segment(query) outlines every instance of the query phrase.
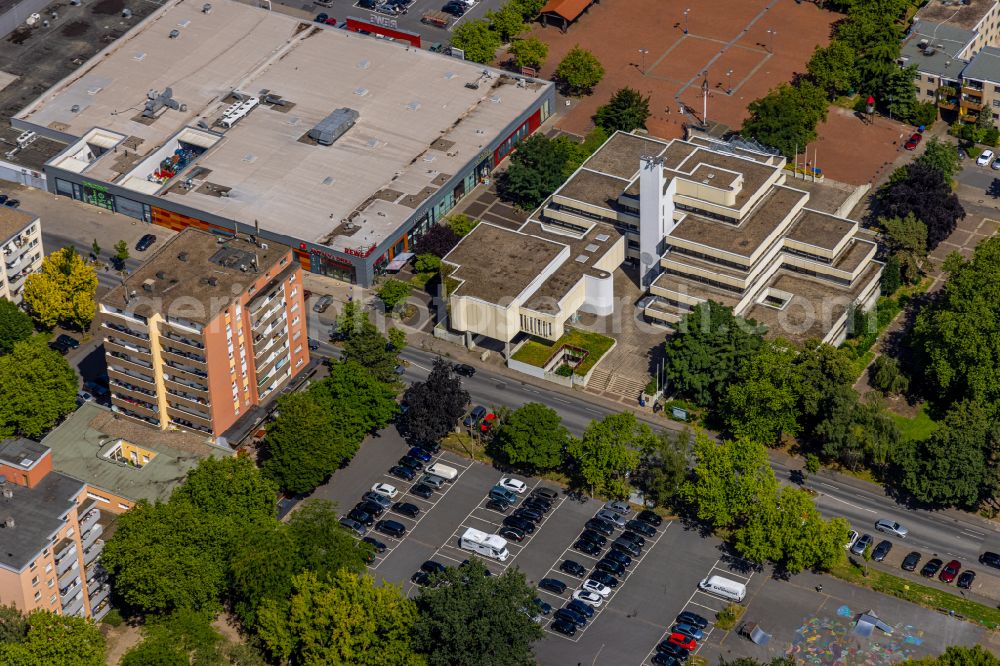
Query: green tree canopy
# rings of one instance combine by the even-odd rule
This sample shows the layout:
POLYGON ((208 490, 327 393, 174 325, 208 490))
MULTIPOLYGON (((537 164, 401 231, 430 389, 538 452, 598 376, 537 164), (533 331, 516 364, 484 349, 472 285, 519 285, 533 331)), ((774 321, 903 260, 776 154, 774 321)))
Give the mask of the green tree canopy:
POLYGON ((404 393, 404 400, 408 406, 405 415, 405 426, 407 433, 416 442, 437 442, 454 428, 464 413, 469 400, 469 393, 462 388, 461 379, 454 373, 451 363, 439 357, 435 361, 426 381, 413 383, 404 393))
POLYGON ((966 398, 986 404, 1000 403, 1000 355, 996 341, 1000 339, 1000 238, 993 237, 979 243, 970 261, 947 261, 946 268, 951 270, 948 281, 935 299, 917 312, 909 347, 915 352, 926 395, 943 406, 966 398))
POLYGON ((502 43, 508 43, 527 29, 520 7, 512 3, 507 3, 500 6, 499 10, 487 12, 486 17, 490 24, 492 30, 498 34, 502 43))
POLYGON ((424 659, 411 648, 411 633, 417 620, 417 612, 413 603, 402 595, 398 587, 388 584, 376 586, 372 578, 343 570, 324 580, 307 571, 293 578, 293 592, 288 609, 272 600, 265 600, 258 614, 259 637, 274 658, 301 666, 332 666, 345 665, 372 666, 421 665, 424 659))
POLYGON ((595 123, 609 135, 618 130, 625 132, 631 132, 636 129, 645 128, 645 121, 650 116, 649 103, 649 97, 643 97, 639 91, 628 87, 624 87, 616 91, 607 104, 598 108, 595 117, 595 123))
POLYGON ((490 24, 487 20, 465 21, 454 27, 451 34, 450 45, 463 50, 466 60, 483 64, 487 64, 491 62, 502 42, 500 34, 491 28, 490 24))
POLYGON ((498 576, 487 576, 485 566, 474 556, 468 565, 449 568, 435 577, 436 585, 422 588, 416 600, 419 616, 414 627, 414 643, 417 649, 427 654, 427 662, 432 666, 452 666, 456 664, 481 664, 485 666, 520 666, 533 661, 531 644, 543 636, 543 632, 525 610, 530 608, 536 593, 518 569, 510 568, 498 576))
POLYGON ((667 506, 674 500, 686 476, 691 448, 691 436, 688 431, 678 432, 665 429, 658 433, 655 439, 647 442, 642 450, 637 476, 637 483, 642 488, 645 498, 653 501, 662 506, 667 506))
POLYGON ((335 428, 334 415, 311 393, 296 392, 283 396, 278 401, 279 416, 267 427, 265 459, 262 464, 262 471, 281 488, 293 493, 309 492, 319 485, 346 459, 350 459, 357 450, 359 442, 347 438, 335 428))
MULTIPOLYGON (((330 362, 328 376, 310 387, 309 392, 323 408, 329 412, 342 440, 359 444, 368 434, 384 427, 394 418, 398 411, 398 405, 396 401, 397 387, 395 381, 388 383, 382 381, 366 368, 351 360, 330 362)), ((348 457, 353 456, 356 447, 348 457)))
POLYGON ((822 89, 808 81, 801 81, 797 85, 783 84, 764 97, 753 101, 748 106, 749 117, 743 123, 741 132, 744 136, 753 138, 761 143, 779 150, 785 157, 792 158, 816 138, 816 124, 825 117, 827 109, 826 93, 822 89))
POLYGON ((576 45, 564 57, 560 62, 555 71, 555 78, 562 82, 571 93, 576 94, 587 93, 602 80, 605 74, 605 70, 603 66, 593 53, 576 45))
POLYGON ((12 352, 0 357, 0 438, 18 434, 28 437, 38 438, 51 428, 59 419, 76 408, 77 376, 64 357, 47 346, 45 336, 40 335, 14 343, 12 352))
POLYGON ((568 156, 562 145, 540 134, 535 134, 520 142, 512 157, 510 165, 499 181, 500 191, 504 198, 513 202, 526 211, 537 207, 565 181, 564 171, 568 156))
POLYGON ((960 169, 959 155, 954 145, 948 142, 941 141, 936 137, 931 137, 925 144, 924 152, 914 162, 928 166, 940 172, 947 181, 951 181, 955 174, 960 169))
POLYGON ((0 355, 5 355, 12 352, 15 343, 27 340, 31 337, 34 331, 31 318, 16 305, 8 300, 0 298, 0 355))
POLYGON ((49 611, 34 610, 27 617, 28 633, 22 642, 0 642, 0 666, 103 666, 105 662, 105 640, 97 626, 88 619, 72 616, 57 615, 49 611))
POLYGON ((734 315, 732 309, 713 301, 708 301, 697 306, 678 323, 677 330, 666 343, 665 376, 673 391, 702 405, 714 405, 724 395, 742 360, 752 355, 763 345, 763 329, 753 320, 745 320, 734 315))
POLYGON ((814 340, 805 341, 803 348, 795 357, 795 369, 797 376, 797 391, 799 398, 799 412, 803 430, 811 431, 825 412, 825 406, 836 391, 843 388, 850 389, 856 379, 851 359, 848 351, 814 340))
POLYGON ((414 267, 418 273, 437 273, 440 271, 442 264, 441 259, 436 255, 429 253, 425 253, 417 256, 414 267))
POLYGON ((513 59, 514 63, 517 67, 530 67, 537 70, 543 65, 548 55, 548 45, 536 37, 528 37, 526 38, 514 40, 510 45, 509 52, 513 59))
POLYGON ((833 40, 827 47, 817 46, 807 66, 807 70, 814 83, 832 99, 849 91, 855 75, 855 54, 849 45, 841 40, 833 40))
POLYGON ((512 411, 496 430, 491 445, 505 461, 509 465, 532 472, 544 472, 558 468, 564 460, 564 452, 571 438, 567 429, 562 425, 560 416, 551 408, 539 403, 529 402, 512 411))
POLYGON ((943 654, 936 657, 927 657, 919 659, 913 659, 908 662, 916 666, 1000 666, 1000 659, 986 649, 981 644, 970 647, 956 645, 947 647, 943 654))
POLYGON ((993 498, 996 494, 998 475, 993 458, 1000 449, 1000 424, 996 419, 996 409, 967 401, 958 403, 949 411, 940 427, 924 440, 906 442, 894 450, 894 459, 900 473, 891 475, 892 479, 899 479, 899 486, 917 501, 937 507, 957 507, 975 508, 981 501, 993 498))
POLYGON ((795 436, 799 431, 799 375, 795 368, 796 350, 784 341, 764 344, 754 353, 740 360, 739 365, 727 389, 721 405, 721 414, 729 432, 737 438, 746 438, 763 445, 771 446, 779 444, 784 434, 795 436))
POLYGON ((29 626, 27 618, 12 604, 8 605, 0 605, 0 643, 18 643, 22 642, 26 639, 29 626))
POLYGON ((900 263, 901 277, 909 283, 916 283, 919 279, 922 264, 927 254, 927 242, 928 230, 926 225, 916 218, 913 212, 909 212, 905 218, 880 218, 879 222, 884 228, 886 232, 886 244, 890 250, 900 263))
POLYGON ((924 223, 927 228, 927 250, 932 251, 954 231, 958 220, 965 217, 965 210, 942 173, 937 168, 921 163, 912 163, 905 169, 905 178, 889 184, 882 188, 877 195, 875 208, 879 217, 905 219, 912 213, 915 219, 924 223))
POLYGON ((479 220, 475 219, 464 213, 459 213, 446 218, 447 225, 457 236, 462 237, 467 235, 479 224, 479 220))
POLYGON ((411 290, 410 284, 393 278, 389 278, 382 284, 377 293, 378 297, 383 303, 387 312, 394 311, 398 305, 402 304, 410 296, 411 290))
POLYGON ((68 246, 49 255, 44 260, 40 271, 27 276, 23 292, 23 300, 28 311, 39 326, 50 329, 58 324, 84 331, 93 319, 97 308, 94 299, 97 286, 97 277, 95 271, 76 251, 74 247, 68 246))
POLYGON ((299 569, 311 571, 322 577, 344 570, 356 573, 364 572, 366 559, 372 550, 369 545, 358 541, 346 530, 340 526, 335 504, 325 500, 313 498, 304 501, 291 515, 287 524, 289 534, 293 542, 299 569))
POLYGON ((221 458, 208 458, 201 460, 197 466, 189 472, 184 483, 176 488, 171 497, 171 501, 188 503, 206 514, 226 520, 238 527, 246 524, 265 521, 274 518, 277 487, 262 475, 250 458, 243 456, 221 458))
POLYGON ((812 433, 827 458, 837 460, 851 469, 857 469, 863 462, 876 469, 888 463, 890 453, 900 441, 899 429, 879 401, 871 397, 865 402, 860 402, 857 394, 848 385, 835 388, 824 401, 822 414, 812 433))
POLYGON ((581 439, 570 439, 567 446, 567 454, 575 484, 590 488, 594 492, 618 498, 627 498, 629 494, 628 477, 637 469, 640 459, 640 451, 655 444, 656 437, 648 425, 639 421, 632 411, 609 415, 598 421, 592 421, 585 430, 581 439))
POLYGON ((399 362, 399 350, 392 346, 387 339, 370 320, 367 313, 360 309, 355 302, 347 303, 338 320, 338 329, 346 338, 344 344, 344 359, 355 362, 360 366, 367 369, 374 377, 386 384, 396 385, 398 378, 394 372, 399 362))

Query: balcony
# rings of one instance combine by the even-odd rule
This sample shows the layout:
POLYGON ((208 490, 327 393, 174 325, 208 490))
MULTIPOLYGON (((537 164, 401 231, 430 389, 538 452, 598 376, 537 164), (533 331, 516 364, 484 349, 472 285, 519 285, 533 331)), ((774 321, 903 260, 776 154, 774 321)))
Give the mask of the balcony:
POLYGON ((170 331, 164 331, 161 335, 162 338, 168 339, 176 343, 200 350, 204 350, 204 344, 197 340, 179 335, 170 331))
POLYGON ((963 96, 961 106, 968 110, 977 111, 981 110, 983 107, 983 103, 981 98, 975 98, 967 97, 963 96))
POLYGON ((101 324, 102 327, 111 331, 148 343, 150 336, 144 332, 132 329, 123 325, 119 325, 111 321, 104 320, 101 324))
POLYGON ((113 404, 112 411, 132 419, 158 427, 160 426, 160 421, 158 417, 146 416, 138 413, 120 404, 113 404))
POLYGON ((135 326, 144 329, 148 329, 148 323, 145 317, 124 311, 114 307, 102 304, 98 310, 103 314, 123 319, 129 323, 130 327, 135 326))
POLYGON ((171 417, 169 421, 179 427, 202 432, 212 434, 212 430, 208 427, 202 426, 181 417, 171 417))
POLYGON ((96 608, 92 605, 91 610, 91 617, 96 622, 102 619, 111 609, 110 600, 106 598, 97 605, 96 608))
POLYGON ((208 407, 210 403, 204 398, 177 389, 167 388, 167 393, 181 400, 184 400, 204 407, 208 407))
POLYGON ((71 537, 65 537, 56 544, 53 550, 54 554, 54 558, 57 566, 67 557, 71 555, 75 550, 76 546, 75 540, 71 537))
POLYGON ((939 99, 936 105, 940 108, 948 110, 958 110, 958 101, 955 97, 950 99, 939 99))
POLYGON ((166 324, 183 332, 188 333, 192 333, 200 336, 203 332, 203 326, 195 322, 183 318, 167 317, 164 321, 166 324))
POLYGON ((253 322, 252 327, 255 331, 263 326, 263 324, 270 322, 273 319, 280 313, 284 313, 286 304, 284 300, 282 300, 271 308, 263 315, 254 322, 253 322))
POLYGON ((63 614, 69 616, 81 616, 83 612, 83 595, 82 590, 78 592, 76 596, 64 601, 63 602, 63 614))
POLYGON ((84 513, 80 520, 80 525, 79 530, 83 533, 92 528, 97 522, 101 514, 99 509, 95 508, 90 509, 84 513))
POLYGON ((104 341, 106 349, 117 349, 128 355, 134 354, 146 356, 150 356, 151 352, 149 348, 132 344, 124 339, 109 335, 104 338, 104 341))
POLYGON ((95 561, 102 551, 105 543, 102 539, 98 539, 89 547, 84 550, 84 560, 85 566, 88 566, 95 561))
POLYGON ((189 374, 199 378, 207 378, 207 372, 206 372, 195 367, 171 360, 165 360, 163 364, 177 371, 189 374))
POLYGON ((116 377, 110 377, 109 385, 114 393, 117 388, 117 392, 126 394, 133 398, 142 399, 141 396, 156 398, 156 392, 130 383, 118 380, 116 377))
MULTIPOLYGON (((85 566, 85 577, 87 581, 88 588, 91 587, 91 581, 102 582, 107 579, 108 575, 101 565, 99 560, 92 559, 91 563, 85 566)), ((99 543, 104 544, 103 540, 99 540, 99 543)))
POLYGON ((107 583, 102 583, 94 590, 90 591, 89 601, 92 608, 108 597, 110 592, 111 586, 107 583))
POLYGON ((78 574, 65 586, 60 586, 60 596, 64 607, 75 596, 82 591, 82 585, 78 574))
POLYGON ((140 408, 150 411, 155 416, 158 412, 158 406, 141 398, 124 393, 118 392, 113 392, 112 395, 113 399, 118 400, 131 408, 140 408))
POLYGON ((134 358, 128 355, 115 350, 108 351, 108 355, 122 362, 134 365, 145 370, 152 370, 153 366, 151 362, 138 358, 134 358))
POLYGON ((81 539, 82 545, 85 550, 94 544, 97 539, 103 532, 103 525, 97 524, 82 534, 81 539))
POLYGON ((172 346, 167 345, 162 347, 162 350, 166 358, 170 358, 178 360, 180 362, 189 361, 204 365, 206 361, 204 356, 184 351, 172 346))
POLYGON ((172 418, 176 416, 187 420, 199 425, 211 427, 211 416, 205 413, 185 407, 175 403, 168 402, 168 415, 172 418))
POLYGON ((264 354, 276 343, 285 343, 288 338, 288 333, 287 328, 283 328, 274 332, 271 336, 255 342, 254 347, 254 357, 259 357, 264 354))
POLYGON ((69 548, 65 548, 56 559, 56 571, 58 576, 62 576, 72 568, 73 564, 78 562, 78 553, 76 544, 71 541, 69 548))
POLYGON ((67 587, 74 578, 78 577, 79 569, 79 563, 75 548, 73 554, 61 561, 61 564, 66 565, 63 570, 58 574, 60 587, 67 587))
POLYGON ((274 289, 265 297, 259 297, 248 304, 247 309, 251 316, 255 316, 263 308, 273 301, 281 292, 281 288, 279 287, 274 289))
MULTIPOLYGON (((164 380, 169 384, 175 384, 188 390, 203 394, 207 397, 209 388, 205 385, 193 382, 185 378, 167 374, 164 374, 164 380)), ((182 389, 181 392, 187 392, 182 389)))

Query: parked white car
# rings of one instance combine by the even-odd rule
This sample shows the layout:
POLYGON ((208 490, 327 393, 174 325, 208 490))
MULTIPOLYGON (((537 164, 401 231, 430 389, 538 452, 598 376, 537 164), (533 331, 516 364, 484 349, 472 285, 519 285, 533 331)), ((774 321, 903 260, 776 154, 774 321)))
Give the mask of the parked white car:
POLYGON ((603 596, 588 590, 580 589, 573 592, 573 598, 589 605, 595 608, 599 608, 602 604, 604 600, 603 596))
POLYGON ((845 549, 850 550, 853 545, 855 544, 859 537, 859 533, 854 530, 850 530, 848 534, 848 540, 845 545, 845 549))
POLYGON ((526 491, 526 483, 520 480, 512 477, 506 477, 501 479, 498 485, 508 490, 521 494, 526 491))
POLYGON ((376 483, 371 487, 371 491, 380 495, 393 499, 398 495, 398 490, 392 485, 384 483, 376 483))
POLYGON ((977 165, 982 166, 989 164, 993 160, 994 156, 993 151, 987 149, 978 157, 976 161, 977 165))
POLYGON ((582 586, 581 589, 595 593, 605 598, 609 596, 611 592, 611 588, 592 579, 587 579, 582 586))

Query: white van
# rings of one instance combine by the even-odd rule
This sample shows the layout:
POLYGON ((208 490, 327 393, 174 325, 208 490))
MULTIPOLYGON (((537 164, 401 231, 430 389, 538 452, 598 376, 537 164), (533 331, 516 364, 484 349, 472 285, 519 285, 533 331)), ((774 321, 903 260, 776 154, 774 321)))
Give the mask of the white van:
POLYGON ((699 584, 699 588, 706 592, 734 601, 738 603, 742 602, 746 594, 746 585, 717 575, 713 575, 703 580, 699 584))
POLYGON ((460 540, 460 548, 471 551, 492 559, 500 561, 504 561, 509 557, 509 553, 506 540, 498 535, 490 534, 469 527, 462 536, 460 540))
POLYGON ((458 475, 458 470, 454 468, 438 462, 425 469, 425 473, 442 478, 449 482, 453 481, 458 475))

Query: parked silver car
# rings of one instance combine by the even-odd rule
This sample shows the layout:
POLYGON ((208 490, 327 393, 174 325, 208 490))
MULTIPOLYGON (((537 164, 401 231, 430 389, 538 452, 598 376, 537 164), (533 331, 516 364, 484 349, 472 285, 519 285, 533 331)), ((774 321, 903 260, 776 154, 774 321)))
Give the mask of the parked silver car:
POLYGON ((609 521, 618 528, 621 529, 625 526, 627 519, 618 512, 607 509, 602 509, 597 513, 596 517, 609 521))

